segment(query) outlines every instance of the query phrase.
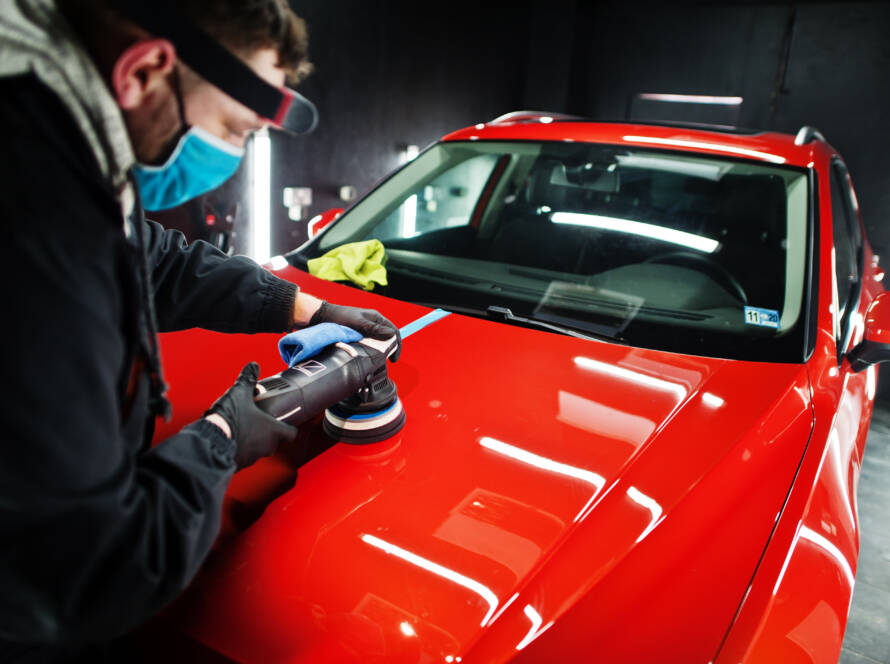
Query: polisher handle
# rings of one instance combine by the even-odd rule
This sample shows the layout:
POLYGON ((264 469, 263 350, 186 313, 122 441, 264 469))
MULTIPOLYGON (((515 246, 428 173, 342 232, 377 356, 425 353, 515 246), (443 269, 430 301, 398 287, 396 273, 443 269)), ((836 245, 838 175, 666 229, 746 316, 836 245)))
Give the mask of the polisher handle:
POLYGON ((295 426, 313 418, 338 402, 357 393, 361 388, 370 387, 381 367, 385 370, 386 356, 385 351, 364 344, 364 340, 352 344, 338 343, 328 347, 312 358, 304 361, 278 374, 258 381, 255 401, 258 407, 280 420, 295 426))

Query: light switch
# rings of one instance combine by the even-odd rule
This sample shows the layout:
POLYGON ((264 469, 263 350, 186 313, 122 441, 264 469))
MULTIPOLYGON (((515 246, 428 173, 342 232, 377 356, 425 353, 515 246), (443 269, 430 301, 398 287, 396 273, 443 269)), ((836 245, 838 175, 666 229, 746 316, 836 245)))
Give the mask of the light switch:
POLYGON ((283 205, 288 208, 288 215, 291 220, 298 221, 304 216, 304 210, 312 205, 312 189, 309 187, 287 187, 283 189, 283 205))

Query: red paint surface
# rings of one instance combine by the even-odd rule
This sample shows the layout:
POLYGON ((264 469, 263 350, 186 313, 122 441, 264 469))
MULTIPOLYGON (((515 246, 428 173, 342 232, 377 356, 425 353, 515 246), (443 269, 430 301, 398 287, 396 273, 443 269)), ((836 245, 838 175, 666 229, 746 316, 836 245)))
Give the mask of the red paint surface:
POLYGON ((313 238, 328 226, 342 214, 343 208, 332 208, 310 219, 307 225, 307 231, 309 239, 313 238))
MULTIPOLYGON (((325 440, 318 421, 303 426, 297 441, 236 476, 230 488, 221 540, 189 592, 167 612, 162 621, 226 657, 246 662, 525 662, 837 662, 859 549, 854 492, 873 400, 875 370, 852 374, 846 361, 838 367, 831 310, 830 195, 821 185, 817 351, 806 365, 763 364, 695 357, 575 339, 452 314, 405 339, 402 359, 390 369, 407 413, 406 428, 391 440, 359 448, 325 440)), ((264 376, 281 370, 273 335, 231 336, 192 331, 165 336, 162 343, 175 417, 159 438, 197 417, 251 359, 261 361, 264 376)), ((790 136, 737 137, 664 128, 556 123, 467 129, 451 138, 553 138, 570 133, 576 140, 619 141, 624 134, 711 140, 782 156, 797 166, 813 161, 821 180, 827 172, 829 149, 794 146, 790 136)), ((309 292, 339 303, 375 307, 401 327, 429 310, 319 280, 289 267, 280 273, 309 292)), ((866 308, 881 289, 870 253, 854 343, 861 339, 866 308)))
MULTIPOLYGON (((777 661, 793 664, 837 663, 839 656, 851 600, 859 546, 858 518, 855 495, 869 422, 872 415, 877 366, 855 375, 846 359, 838 364, 832 308, 831 201, 829 186, 819 187, 820 220, 818 333, 816 351, 807 364, 813 398, 815 427, 782 515, 735 623, 716 662, 721 663, 777 661)), ((862 340, 864 315, 873 299, 883 292, 873 254, 866 245, 862 297, 854 319, 856 323, 849 349, 862 340)), ((821 184, 827 181, 830 160, 834 152, 827 146, 818 147, 815 162, 821 184)))
POLYGON ((874 300, 866 313, 865 322, 866 328, 865 337, 870 341, 886 344, 890 344, 890 295, 884 295, 883 293, 874 300))
POLYGON ((751 134, 730 134, 696 129, 615 123, 569 122, 554 121, 546 124, 538 122, 524 123, 508 122, 484 125, 481 129, 469 127, 448 135, 442 140, 535 140, 589 142, 632 145, 723 156, 742 157, 769 162, 768 157, 773 157, 772 163, 805 167, 812 161, 815 143, 800 146, 794 145, 794 136, 770 132, 751 134), (631 143, 627 137, 635 137, 631 143), (639 140, 647 137, 654 140, 639 140), (661 141, 672 141, 668 145, 661 141), (751 154, 751 150, 762 155, 751 154), (742 154, 739 150, 749 151, 742 154))

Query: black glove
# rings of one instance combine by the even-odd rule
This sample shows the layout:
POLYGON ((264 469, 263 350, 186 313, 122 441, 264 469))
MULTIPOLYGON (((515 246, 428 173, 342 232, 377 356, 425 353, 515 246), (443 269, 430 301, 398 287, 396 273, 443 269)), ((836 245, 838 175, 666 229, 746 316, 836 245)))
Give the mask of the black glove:
POLYGON ((310 320, 309 324, 313 325, 324 322, 336 323, 353 329, 367 337, 383 340, 396 336, 398 345, 397 350, 389 357, 393 361, 398 361, 401 349, 401 338, 398 328, 375 310, 337 305, 324 301, 310 320))
POLYGON ((203 416, 215 413, 222 417, 229 424, 236 447, 235 461, 239 469, 249 466, 261 457, 268 456, 274 453, 281 442, 292 440, 296 435, 296 428, 280 422, 257 407, 254 401, 254 392, 259 373, 259 364, 252 362, 244 367, 232 387, 216 400, 203 416))

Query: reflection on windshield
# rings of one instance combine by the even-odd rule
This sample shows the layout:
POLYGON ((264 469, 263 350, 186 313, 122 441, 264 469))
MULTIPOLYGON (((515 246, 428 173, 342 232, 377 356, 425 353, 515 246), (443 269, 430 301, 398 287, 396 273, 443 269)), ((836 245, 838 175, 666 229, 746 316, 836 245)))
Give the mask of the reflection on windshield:
POLYGON ((569 224, 632 234, 683 246, 707 253, 714 253, 721 244, 715 240, 665 227, 643 223, 627 219, 620 219, 598 215, 561 212, 554 212, 551 216, 551 222, 559 224, 569 224))
POLYGON ((659 142, 646 136, 626 136, 630 145, 611 146, 577 142, 570 143, 483 141, 439 143, 423 153, 341 217, 331 228, 302 251, 303 258, 314 258, 342 243, 378 239, 386 247, 388 280, 386 296, 482 314, 492 309, 510 310, 515 317, 501 319, 508 324, 529 324, 523 318, 552 323, 556 332, 579 329, 624 339, 628 344, 682 352, 769 361, 800 361, 803 353, 802 316, 808 254, 809 187, 806 170, 777 165, 781 157, 730 145, 662 139, 660 146, 702 149, 701 154, 634 145, 659 142))

